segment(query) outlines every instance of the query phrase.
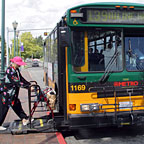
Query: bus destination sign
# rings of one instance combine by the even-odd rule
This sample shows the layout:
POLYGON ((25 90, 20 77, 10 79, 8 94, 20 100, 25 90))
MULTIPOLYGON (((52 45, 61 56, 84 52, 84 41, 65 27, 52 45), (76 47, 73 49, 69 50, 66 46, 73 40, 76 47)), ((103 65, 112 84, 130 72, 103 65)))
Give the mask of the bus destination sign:
POLYGON ((144 11, 130 10, 116 10, 108 9, 110 10, 98 9, 87 9, 86 16, 87 14, 86 23, 102 23, 117 24, 117 23, 120 24, 144 24, 144 11))

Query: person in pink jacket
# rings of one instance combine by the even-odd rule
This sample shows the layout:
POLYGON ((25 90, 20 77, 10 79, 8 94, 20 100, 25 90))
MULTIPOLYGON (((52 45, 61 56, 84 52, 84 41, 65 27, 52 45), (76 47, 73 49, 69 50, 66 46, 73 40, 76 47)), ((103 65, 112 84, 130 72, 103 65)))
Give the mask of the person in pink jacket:
POLYGON ((28 117, 24 111, 22 107, 21 103, 18 97, 19 93, 19 91, 20 87, 24 88, 28 88, 30 84, 30 83, 23 78, 20 72, 19 67, 26 64, 27 63, 23 62, 22 58, 18 56, 17 56, 10 60, 12 63, 7 69, 5 74, 3 82, 0 83, 0 130, 6 130, 6 128, 2 126, 2 125, 4 121, 6 116, 10 106, 22 121, 23 125, 27 125, 29 121, 28 122, 28 117))

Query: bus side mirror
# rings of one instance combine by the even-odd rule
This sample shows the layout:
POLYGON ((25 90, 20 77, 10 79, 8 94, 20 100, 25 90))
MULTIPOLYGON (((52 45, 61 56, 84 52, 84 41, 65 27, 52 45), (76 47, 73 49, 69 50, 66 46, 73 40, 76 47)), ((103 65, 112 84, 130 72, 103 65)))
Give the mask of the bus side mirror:
POLYGON ((59 27, 59 41, 60 47, 70 47, 70 31, 68 27, 59 27))

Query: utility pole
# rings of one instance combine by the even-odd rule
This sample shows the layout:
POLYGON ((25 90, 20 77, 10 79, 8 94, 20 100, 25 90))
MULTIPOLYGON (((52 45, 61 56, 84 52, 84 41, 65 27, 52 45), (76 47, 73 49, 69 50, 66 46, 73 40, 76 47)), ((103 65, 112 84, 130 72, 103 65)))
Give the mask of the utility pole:
POLYGON ((7 43, 6 52, 7 54, 6 63, 7 68, 9 64, 9 28, 7 26, 7 43))
POLYGON ((16 50, 16 54, 18 57, 19 53, 19 49, 18 42, 19 31, 16 31, 17 44, 16 50))
POLYGON ((18 24, 15 20, 12 24, 14 29, 14 58, 16 55, 16 31, 18 24))
POLYGON ((2 0, 2 13, 1 20, 2 18, 1 23, 1 69, 2 75, 4 73, 5 69, 5 61, 4 57, 5 53, 4 55, 5 51, 5 0, 2 0))

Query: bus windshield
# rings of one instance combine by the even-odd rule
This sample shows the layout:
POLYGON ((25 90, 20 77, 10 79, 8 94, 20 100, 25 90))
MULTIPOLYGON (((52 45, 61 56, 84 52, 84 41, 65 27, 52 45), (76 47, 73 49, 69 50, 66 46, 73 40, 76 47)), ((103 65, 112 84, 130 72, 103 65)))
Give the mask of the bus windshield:
POLYGON ((143 71, 144 69, 144 34, 141 30, 141 32, 136 31, 131 34, 132 33, 126 33, 125 40, 125 47, 126 63, 126 70, 129 71, 143 71))
POLYGON ((98 29, 92 28, 94 29, 90 29, 78 31, 72 31, 72 39, 73 37, 72 44, 72 51, 73 55, 72 57, 73 65, 76 71, 83 72, 88 72, 95 71, 102 72, 106 70, 111 71, 122 71, 123 66, 122 59, 122 44, 121 39, 122 41, 121 34, 121 30, 106 30, 98 29), (85 66, 85 69, 75 68, 76 67, 83 67, 85 66), (117 55, 116 57, 114 56, 117 55))

